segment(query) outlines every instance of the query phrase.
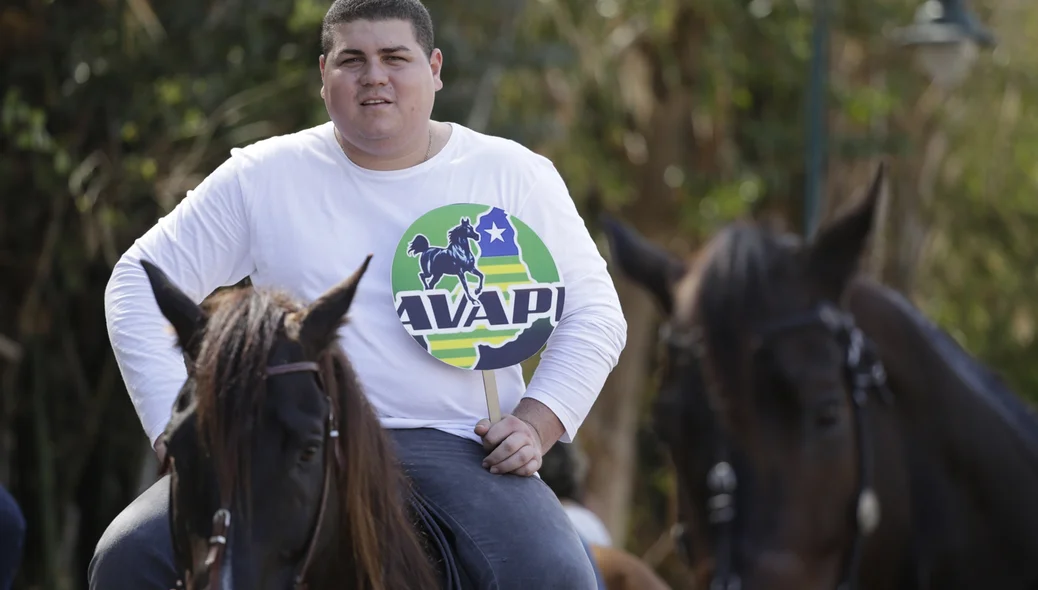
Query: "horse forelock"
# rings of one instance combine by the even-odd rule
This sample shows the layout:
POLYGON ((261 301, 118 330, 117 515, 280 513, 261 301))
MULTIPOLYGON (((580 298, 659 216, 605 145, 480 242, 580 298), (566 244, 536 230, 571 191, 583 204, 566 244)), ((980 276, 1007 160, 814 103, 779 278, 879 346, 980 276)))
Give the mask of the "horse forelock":
POLYGON ((712 366, 712 372, 724 390, 737 391, 745 379, 743 364, 755 325, 771 307, 772 289, 769 280, 779 259, 772 238, 759 228, 748 223, 739 222, 722 229, 706 247, 693 275, 683 281, 686 300, 682 304, 687 320, 700 327, 707 352, 707 362, 712 366))
POLYGON ((243 491, 246 510, 250 502, 247 485, 251 459, 250 454, 252 437, 260 423, 266 391, 265 369, 272 349, 279 335, 285 314, 298 308, 287 297, 280 293, 250 289, 236 289, 216 295, 207 304, 211 311, 194 371, 197 422, 202 444, 210 448, 221 491, 226 495, 243 491), (242 481, 237 480, 237 473, 242 473, 242 481))

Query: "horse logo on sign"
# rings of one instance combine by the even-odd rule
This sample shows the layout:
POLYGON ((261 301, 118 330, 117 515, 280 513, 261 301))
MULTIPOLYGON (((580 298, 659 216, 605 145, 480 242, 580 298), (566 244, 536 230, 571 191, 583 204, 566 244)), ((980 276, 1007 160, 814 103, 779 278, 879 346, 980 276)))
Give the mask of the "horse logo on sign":
POLYGON ((517 364, 536 354, 545 343, 562 316, 566 289, 551 254, 537 235, 519 219, 497 207, 475 204, 453 204, 432 210, 417 220, 406 230, 399 243, 392 265, 392 289, 398 318, 412 338, 436 359, 456 367, 472 370, 491 370, 517 364))
POLYGON ((419 277, 426 289, 434 289, 445 274, 457 277, 464 290, 466 296, 472 304, 478 306, 480 302, 476 297, 483 291, 485 275, 475 267, 476 258, 469 245, 469 239, 479 241, 480 237, 468 218, 462 218, 459 224, 447 232, 448 246, 444 247, 431 246, 427 237, 419 233, 412 239, 408 248, 408 254, 420 257, 420 268, 419 277), (479 284, 474 291, 475 296, 470 293, 468 283, 465 277, 466 272, 478 276, 479 284))

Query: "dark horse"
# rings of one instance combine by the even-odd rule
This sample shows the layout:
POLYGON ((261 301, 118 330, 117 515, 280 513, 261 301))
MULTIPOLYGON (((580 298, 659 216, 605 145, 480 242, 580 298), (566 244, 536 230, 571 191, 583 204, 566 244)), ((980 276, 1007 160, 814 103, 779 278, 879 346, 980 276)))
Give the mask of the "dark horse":
POLYGON ((871 228, 883 176, 881 168, 866 198, 823 229, 810 244, 747 221, 728 225, 689 261, 673 257, 615 221, 607 220, 614 259, 626 274, 653 294, 667 316, 662 332, 665 354, 655 421, 677 473, 682 553, 691 563, 701 589, 783 590, 1038 589, 1038 422, 1025 404, 902 296, 856 273, 871 228))
POLYGON ((166 431, 168 468, 171 472, 170 514, 177 565, 189 589, 339 589, 390 590, 439 587, 431 561, 409 515, 407 485, 374 412, 366 400, 336 336, 370 256, 356 273, 305 308, 275 291, 236 289, 217 294, 204 306, 195 305, 156 266, 144 262, 159 308, 174 328, 189 370, 166 431))
POLYGON ((426 289, 433 289, 444 275, 452 275, 458 278, 469 301, 476 305, 481 304, 477 298, 484 288, 484 275, 475 267, 475 257, 471 250, 468 240, 472 239, 478 242, 480 238, 469 218, 462 218, 460 224, 448 231, 448 247, 431 247, 428 238, 422 234, 417 234, 410 243, 408 249, 408 255, 419 256, 420 270, 419 277, 426 289), (479 283, 473 295, 470 291, 465 274, 470 273, 478 277, 479 283))

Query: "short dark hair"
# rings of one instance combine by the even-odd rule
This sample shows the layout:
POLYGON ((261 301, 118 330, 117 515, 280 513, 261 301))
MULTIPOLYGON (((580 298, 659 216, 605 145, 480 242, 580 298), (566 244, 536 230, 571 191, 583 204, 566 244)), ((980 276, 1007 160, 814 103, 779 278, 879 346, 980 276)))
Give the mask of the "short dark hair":
POLYGON ((410 21, 416 39, 427 57, 431 56, 434 45, 434 31, 431 17, 427 9, 420 0, 335 0, 323 19, 321 36, 322 50, 326 56, 332 50, 334 42, 333 29, 340 24, 363 20, 380 21, 396 19, 410 21))

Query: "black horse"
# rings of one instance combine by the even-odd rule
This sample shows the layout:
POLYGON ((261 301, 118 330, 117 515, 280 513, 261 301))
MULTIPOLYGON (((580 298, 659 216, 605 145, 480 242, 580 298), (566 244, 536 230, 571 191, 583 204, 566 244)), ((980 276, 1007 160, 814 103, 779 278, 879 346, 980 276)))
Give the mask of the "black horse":
POLYGON ((474 255, 467 240, 472 239, 478 242, 481 238, 469 218, 462 218, 459 224, 448 232, 448 247, 433 247, 426 236, 418 234, 409 242, 408 255, 419 256, 420 272, 419 277, 426 289, 434 289, 444 275, 456 276, 460 282, 469 301, 475 305, 481 304, 477 298, 484 288, 484 274, 476 268, 474 255), (470 273, 478 277, 479 283, 474 292, 470 293, 465 274, 470 273))
POLYGON ((306 307, 273 290, 235 289, 216 295, 204 308, 196 305, 155 266, 143 261, 160 310, 172 324, 189 365, 189 377, 175 403, 173 417, 164 435, 168 442, 167 463, 171 473, 170 517, 177 563, 188 589, 329 590, 347 587, 368 590, 440 587, 434 565, 408 510, 409 487, 373 409, 367 401, 336 336, 370 257, 355 274, 306 307))
POLYGON ((654 422, 673 459, 677 475, 683 551, 693 566, 698 587, 716 590, 823 590, 1038 589, 1038 421, 1026 405, 997 378, 895 291, 855 275, 871 227, 882 181, 882 168, 865 199, 819 232, 812 244, 746 221, 723 228, 692 260, 676 259, 618 222, 607 221, 614 259, 628 276, 653 294, 667 317, 662 332, 665 356, 654 422))

